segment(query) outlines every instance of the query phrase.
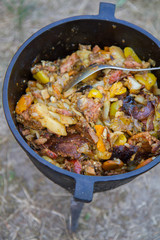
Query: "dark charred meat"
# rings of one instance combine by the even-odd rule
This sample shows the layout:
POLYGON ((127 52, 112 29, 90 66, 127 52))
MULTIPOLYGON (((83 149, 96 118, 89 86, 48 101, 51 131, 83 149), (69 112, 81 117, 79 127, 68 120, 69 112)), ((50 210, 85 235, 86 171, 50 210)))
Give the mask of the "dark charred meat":
POLYGON ((83 146, 84 144, 88 144, 88 141, 84 138, 77 134, 72 134, 65 137, 62 137, 56 138, 56 136, 54 136, 45 144, 44 145, 45 147, 50 149, 57 154, 63 157, 69 157, 72 159, 79 159, 82 155, 80 151, 79 153, 79 148, 83 146))
POLYGON ((132 156, 137 152, 138 148, 137 146, 131 145, 129 147, 122 145, 118 146, 113 147, 112 154, 112 159, 117 158, 121 159, 124 163, 125 163, 129 162, 132 156))
POLYGON ((139 109, 135 107, 136 108, 133 108, 132 114, 135 119, 141 120, 145 119, 151 115, 153 113, 154 109, 154 108, 151 102, 149 102, 148 101, 147 106, 142 107, 139 111, 139 109))

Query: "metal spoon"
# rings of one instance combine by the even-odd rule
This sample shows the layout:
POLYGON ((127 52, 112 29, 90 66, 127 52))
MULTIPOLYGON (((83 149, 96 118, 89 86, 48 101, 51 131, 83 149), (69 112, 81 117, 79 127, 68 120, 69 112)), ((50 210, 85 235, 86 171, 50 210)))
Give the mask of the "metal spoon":
POLYGON ((107 69, 111 69, 127 71, 137 72, 148 71, 160 70, 160 67, 147 68, 141 69, 127 68, 115 66, 109 65, 103 65, 93 64, 86 68, 79 74, 77 76, 67 83, 63 90, 64 92, 68 90, 72 87, 79 83, 80 82, 94 73, 99 71, 102 70, 107 69))

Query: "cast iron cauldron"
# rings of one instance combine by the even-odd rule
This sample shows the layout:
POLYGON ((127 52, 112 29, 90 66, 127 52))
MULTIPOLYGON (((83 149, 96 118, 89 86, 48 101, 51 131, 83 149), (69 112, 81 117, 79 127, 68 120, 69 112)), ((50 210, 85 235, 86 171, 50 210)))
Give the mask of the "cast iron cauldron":
MULTIPOLYGON (((16 103, 26 88, 26 83, 24 83, 24 79, 31 79, 30 68, 34 61, 43 60, 53 60, 64 57, 77 49, 79 43, 84 44, 91 44, 93 47, 96 43, 101 47, 108 45, 117 45, 123 48, 126 46, 132 47, 140 57, 142 59, 147 60, 150 58, 156 61, 157 66, 160 66, 160 42, 150 34, 139 27, 125 21, 119 20, 114 17, 115 5, 108 3, 100 3, 99 15, 91 15, 72 17, 53 23, 41 29, 28 39, 19 49, 13 58, 6 73, 3 89, 3 105, 6 118, 13 135, 32 161, 41 172, 55 183, 66 189, 73 194, 75 199, 79 201, 86 202, 92 201, 93 193, 107 190, 115 188, 132 180, 139 175, 149 170, 160 162, 160 156, 146 166, 128 173, 112 176, 86 176, 70 172, 57 167, 46 161, 33 151, 27 144, 17 129, 14 111, 16 103)), ((155 72, 160 81, 160 71, 155 72)))

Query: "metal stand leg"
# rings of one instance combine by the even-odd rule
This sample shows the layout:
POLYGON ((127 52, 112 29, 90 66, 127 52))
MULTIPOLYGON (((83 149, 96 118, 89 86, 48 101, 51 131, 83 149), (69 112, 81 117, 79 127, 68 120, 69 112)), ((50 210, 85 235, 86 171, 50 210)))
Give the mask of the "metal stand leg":
POLYGON ((72 197, 71 196, 70 211, 69 226, 69 228, 70 232, 74 232, 76 231, 78 226, 78 222, 80 215, 81 212, 84 204, 85 203, 77 201, 72 197))

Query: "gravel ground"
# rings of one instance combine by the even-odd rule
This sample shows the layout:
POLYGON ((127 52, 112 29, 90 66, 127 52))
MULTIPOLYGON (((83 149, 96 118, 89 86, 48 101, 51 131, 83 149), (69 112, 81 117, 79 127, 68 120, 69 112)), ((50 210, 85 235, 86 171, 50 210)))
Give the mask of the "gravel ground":
MULTIPOLYGON (((159 177, 160 166, 156 167, 149 172, 139 177, 135 180, 123 186, 111 191, 95 194, 92 203, 85 205, 80 218, 79 228, 76 234, 70 235, 66 226, 66 219, 68 218, 70 201, 70 194, 44 177, 35 167, 19 146, 10 133, 3 114, 2 104, 0 101, 0 114, 1 118, 0 129, 0 240, 67 240, 71 239, 76 240, 160 240, 160 184, 160 175, 159 177)), ((32 34, 42 27, 54 21, 70 16, 84 14, 98 14, 99 0, 72 0, 68 1, 62 0, 34 0, 22 1, 14 0, 10 1, 4 0, 0 0, 0 88, 2 88, 3 81, 6 69, 13 55, 21 44, 32 34)), ((151 33, 156 37, 160 39, 160 17, 159 13, 160 7, 160 0, 144 0, 140 1, 136 0, 129 1, 119 0, 118 4, 122 6, 116 9, 116 17, 137 24, 151 33)), ((118 1, 110 1, 109 2, 115 3, 118 1)))

